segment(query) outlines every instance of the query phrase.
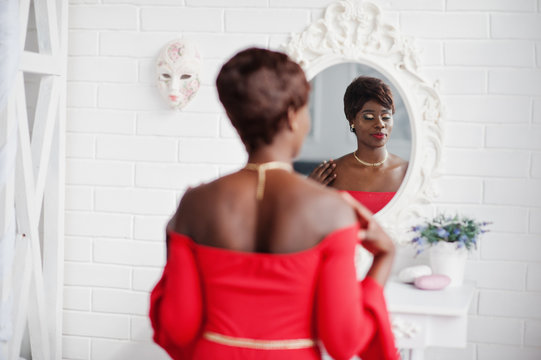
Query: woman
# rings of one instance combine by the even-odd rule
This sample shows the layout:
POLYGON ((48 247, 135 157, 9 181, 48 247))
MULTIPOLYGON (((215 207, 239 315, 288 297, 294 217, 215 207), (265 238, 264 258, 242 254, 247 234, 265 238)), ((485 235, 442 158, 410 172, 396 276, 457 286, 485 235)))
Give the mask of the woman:
POLYGON ((349 193, 374 213, 382 209, 394 196, 401 184, 407 171, 408 162, 395 155, 388 152, 386 146, 391 134, 393 126, 394 103, 392 94, 390 89, 384 82, 377 78, 361 76, 355 79, 347 88, 344 97, 344 111, 351 130, 357 138, 357 148, 354 152, 345 155, 335 161, 330 160, 320 164, 309 176, 321 183, 349 193))
POLYGON ((292 160, 296 155, 309 128, 307 101, 309 86, 300 67, 281 53, 253 48, 238 53, 222 67, 217 79, 219 97, 248 151, 248 164, 239 171, 188 191, 181 200, 178 210, 167 226, 168 260, 162 277, 151 294, 150 316, 155 331, 154 340, 176 359, 319 359, 321 355, 315 341, 320 339, 334 359, 348 359, 355 354, 361 354, 364 360, 397 358, 381 288, 388 277, 394 256, 394 245, 367 211, 353 200, 346 200, 336 192, 321 186, 292 172, 292 160), (366 279, 360 284, 356 282, 353 258, 360 228, 364 239, 363 245, 374 253, 374 262, 366 279))

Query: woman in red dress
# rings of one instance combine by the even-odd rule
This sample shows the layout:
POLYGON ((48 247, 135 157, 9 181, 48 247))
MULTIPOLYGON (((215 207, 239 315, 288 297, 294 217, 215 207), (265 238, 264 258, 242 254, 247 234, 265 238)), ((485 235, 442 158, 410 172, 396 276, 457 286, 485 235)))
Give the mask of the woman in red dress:
POLYGON ((238 53, 223 66, 217 79, 219 97, 246 147, 249 163, 239 171, 187 191, 167 227, 168 255, 163 275, 151 294, 150 318, 154 329, 154 340, 176 359, 320 359, 320 342, 334 359, 349 359, 357 353, 363 360, 398 359, 383 295, 383 286, 389 274, 394 256, 394 244, 365 209, 353 200, 292 172, 292 160, 297 154, 310 125, 307 104, 309 86, 301 68, 282 53, 253 48, 238 53), (374 262, 364 281, 357 282, 354 263, 354 249, 361 235, 364 246, 374 254, 374 262))
POLYGON ((330 160, 320 164, 309 176, 321 183, 347 192, 374 213, 382 209, 394 196, 401 184, 407 171, 408 162, 396 155, 388 153, 386 146, 393 128, 393 122, 394 104, 391 90, 382 80, 371 77, 362 76, 353 80, 346 90, 344 97, 344 111, 351 130, 357 138, 357 148, 354 152, 344 155, 335 161, 330 160))

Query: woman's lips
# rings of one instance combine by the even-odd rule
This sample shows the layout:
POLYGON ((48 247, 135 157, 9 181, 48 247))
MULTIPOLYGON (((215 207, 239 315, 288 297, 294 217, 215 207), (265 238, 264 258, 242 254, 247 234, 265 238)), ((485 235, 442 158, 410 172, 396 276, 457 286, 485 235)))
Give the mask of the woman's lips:
POLYGON ((385 134, 381 133, 374 133, 376 134, 371 134, 371 136, 372 136, 379 140, 383 139, 385 136, 385 134))

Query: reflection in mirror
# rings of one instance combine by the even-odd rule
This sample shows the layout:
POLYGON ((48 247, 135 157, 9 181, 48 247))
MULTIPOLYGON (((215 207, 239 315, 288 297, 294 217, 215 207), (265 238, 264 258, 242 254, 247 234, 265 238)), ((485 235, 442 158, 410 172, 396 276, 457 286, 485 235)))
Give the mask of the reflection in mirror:
POLYGON ((341 190, 347 191, 372 211, 376 212, 383 208, 394 196, 405 176, 411 151, 411 130, 409 117, 402 98, 392 82, 375 69, 359 63, 343 63, 328 68, 317 75, 311 82, 312 89, 309 104, 313 127, 307 137, 295 166, 296 170, 312 177, 318 181, 341 190), (360 76, 367 77, 356 81, 349 87, 347 105, 348 119, 345 114, 344 94, 351 82, 360 76), (334 162, 321 163, 333 158, 334 162))

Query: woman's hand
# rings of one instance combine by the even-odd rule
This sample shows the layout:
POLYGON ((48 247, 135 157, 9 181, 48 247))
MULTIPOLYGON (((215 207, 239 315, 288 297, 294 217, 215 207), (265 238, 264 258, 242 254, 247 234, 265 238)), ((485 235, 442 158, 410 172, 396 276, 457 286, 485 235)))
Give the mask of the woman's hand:
POLYGON ((347 193, 342 193, 342 195, 347 202, 353 207, 361 224, 361 229, 359 232, 359 237, 362 242, 362 245, 369 251, 375 255, 381 253, 394 252, 394 244, 391 239, 375 219, 372 213, 350 195, 347 193))
POLYGON ((383 286, 386 282, 390 274, 395 253, 395 246, 392 240, 374 218, 372 213, 347 193, 341 193, 345 200, 352 206, 356 213, 361 225, 361 229, 359 232, 359 237, 364 247, 374 255, 374 259, 372 265, 367 274, 383 286))
POLYGON ((319 165, 312 171, 308 177, 320 183, 325 186, 329 185, 336 177, 335 168, 336 168, 336 164, 332 159, 328 161, 325 161, 319 165))

